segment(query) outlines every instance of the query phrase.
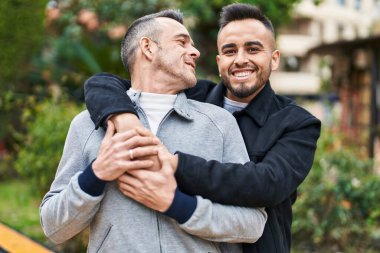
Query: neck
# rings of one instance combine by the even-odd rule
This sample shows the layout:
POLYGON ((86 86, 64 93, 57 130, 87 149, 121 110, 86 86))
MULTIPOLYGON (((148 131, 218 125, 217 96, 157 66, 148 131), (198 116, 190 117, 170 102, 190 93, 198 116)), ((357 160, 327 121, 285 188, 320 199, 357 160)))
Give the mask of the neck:
POLYGON ((168 80, 168 78, 163 78, 163 75, 160 74, 160 71, 152 71, 148 69, 141 69, 141 71, 135 71, 131 76, 131 80, 132 88, 139 91, 152 93, 165 94, 177 94, 181 91, 178 87, 178 84, 174 84, 173 80, 168 80))

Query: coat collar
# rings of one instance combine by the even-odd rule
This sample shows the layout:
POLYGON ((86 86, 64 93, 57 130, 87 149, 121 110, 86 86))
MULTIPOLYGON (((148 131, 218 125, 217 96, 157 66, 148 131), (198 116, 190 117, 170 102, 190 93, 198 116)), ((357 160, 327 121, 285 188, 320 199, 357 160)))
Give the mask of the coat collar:
MULTIPOLYGON (((263 126, 267 119, 270 112, 271 105, 275 94, 268 81, 264 87, 250 103, 241 111, 236 114, 244 113, 251 117, 259 126, 263 126)), ((226 86, 222 82, 216 86, 210 93, 206 101, 207 102, 214 104, 218 106, 223 107, 224 102, 224 98, 226 91, 226 86)))
MULTIPOLYGON (((178 92, 173 108, 176 113, 186 119, 192 121, 194 117, 193 117, 191 109, 190 111, 190 106, 187 101, 187 98, 184 92, 180 92, 179 94, 178 92)), ((132 102, 135 106, 140 107, 139 101, 141 96, 141 91, 137 91, 130 94, 128 94, 132 102)))

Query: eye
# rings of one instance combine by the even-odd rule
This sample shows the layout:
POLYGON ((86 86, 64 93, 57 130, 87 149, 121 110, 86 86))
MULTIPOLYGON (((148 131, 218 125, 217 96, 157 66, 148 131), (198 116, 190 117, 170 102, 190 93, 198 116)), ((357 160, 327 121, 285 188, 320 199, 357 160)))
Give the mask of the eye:
POLYGON ((225 55, 230 56, 236 53, 236 50, 234 49, 226 49, 228 50, 224 50, 223 53, 225 55))
POLYGON ((255 53, 259 52, 259 49, 254 47, 251 47, 246 50, 250 53, 255 53))
POLYGON ((182 39, 178 40, 177 40, 181 46, 185 46, 186 44, 186 40, 182 39))

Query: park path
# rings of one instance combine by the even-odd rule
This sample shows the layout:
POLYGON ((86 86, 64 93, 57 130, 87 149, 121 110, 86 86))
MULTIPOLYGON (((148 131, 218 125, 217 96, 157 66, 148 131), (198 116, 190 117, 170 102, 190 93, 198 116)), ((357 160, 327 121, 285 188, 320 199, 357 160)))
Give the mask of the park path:
POLYGON ((20 233, 0 223, 0 253, 54 253, 51 251, 32 240, 28 238, 20 233))

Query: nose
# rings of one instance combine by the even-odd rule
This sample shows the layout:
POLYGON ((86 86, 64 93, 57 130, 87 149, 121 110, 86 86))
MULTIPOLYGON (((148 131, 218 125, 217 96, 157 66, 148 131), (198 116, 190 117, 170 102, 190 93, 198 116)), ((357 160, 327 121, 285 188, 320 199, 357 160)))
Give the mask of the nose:
POLYGON ((234 62, 237 65, 243 65, 248 63, 248 58, 247 58, 245 53, 244 50, 239 50, 236 55, 234 62))
POLYGON ((196 60, 200 57, 200 53, 198 49, 193 46, 191 46, 190 50, 190 54, 193 59, 196 60))

